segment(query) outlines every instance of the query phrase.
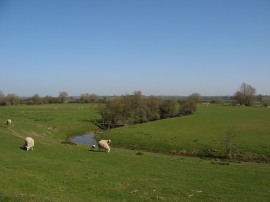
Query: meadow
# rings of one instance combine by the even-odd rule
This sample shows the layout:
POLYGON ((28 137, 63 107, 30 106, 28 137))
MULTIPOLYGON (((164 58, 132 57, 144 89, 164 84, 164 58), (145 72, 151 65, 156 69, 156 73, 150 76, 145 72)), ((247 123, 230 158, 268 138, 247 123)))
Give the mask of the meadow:
POLYGON ((236 157, 248 160, 256 159, 270 159, 270 109, 259 107, 239 107, 216 105, 205 105, 201 104, 198 109, 197 113, 193 115, 170 119, 161 120, 138 125, 129 126, 106 131, 102 134, 101 138, 110 138, 114 140, 114 144, 124 147, 129 147, 159 152, 192 155, 211 155, 224 156, 226 156, 224 142, 227 130, 232 130, 234 137, 231 141, 236 157))
POLYGON ((112 149, 110 153, 94 151, 87 145, 79 145, 60 144, 70 136, 82 134, 88 131, 99 131, 92 121, 100 117, 96 112, 97 104, 60 104, 56 105, 22 106, 0 107, 0 162, 1 166, 0 201, 140 201, 268 201, 270 194, 268 189, 270 184, 270 168, 268 163, 263 163, 236 161, 231 161, 224 159, 208 159, 158 153, 146 152, 155 148, 163 150, 188 150, 190 146, 199 150, 204 147, 219 148, 222 137, 227 127, 235 127, 237 132, 234 140, 239 151, 250 152, 265 156, 269 156, 269 108, 236 108, 220 106, 200 106, 197 114, 190 116, 164 120, 143 124, 113 129, 100 134, 97 138, 105 137, 112 139, 112 149), (35 140, 35 150, 27 152, 21 148, 25 136, 32 136, 35 140), (12 119, 13 125, 9 126, 4 123, 8 117, 12 119), (249 114, 253 119, 245 118, 249 114), (119 148, 118 145, 125 147, 130 149, 119 148), (196 131, 204 131, 196 135, 196 131), (251 135, 256 134, 257 139, 251 135), (240 145, 241 140, 246 141, 240 145))

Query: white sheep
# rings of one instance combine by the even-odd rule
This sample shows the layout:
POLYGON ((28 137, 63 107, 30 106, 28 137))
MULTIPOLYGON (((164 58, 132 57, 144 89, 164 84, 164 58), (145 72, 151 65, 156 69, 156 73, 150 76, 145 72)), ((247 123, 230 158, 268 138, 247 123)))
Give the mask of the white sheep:
POLYGON ((34 143, 34 139, 30 137, 26 137, 25 142, 23 147, 24 147, 27 151, 31 149, 33 152, 34 143))
POLYGON ((111 142, 111 140, 100 140, 98 143, 98 145, 99 149, 103 149, 107 151, 108 152, 110 152, 110 148, 109 145, 111 142))
POLYGON ((6 124, 9 125, 13 124, 12 123, 11 119, 7 119, 7 120, 6 124))

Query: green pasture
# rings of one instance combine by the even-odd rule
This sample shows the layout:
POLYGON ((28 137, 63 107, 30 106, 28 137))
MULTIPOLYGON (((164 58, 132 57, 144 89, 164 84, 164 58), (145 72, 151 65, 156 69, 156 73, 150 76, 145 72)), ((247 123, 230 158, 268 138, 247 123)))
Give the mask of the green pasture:
MULTIPOLYGON (((135 126, 114 129, 103 134, 112 139, 112 149, 110 153, 94 151, 87 145, 77 145, 61 144, 68 136, 82 134, 88 131, 94 131, 98 129, 90 122, 99 117, 95 110, 97 106, 93 104, 63 104, 57 105, 0 107, 0 180, 0 201, 142 201, 268 201, 270 197, 269 189, 270 183, 270 168, 268 163, 240 162, 214 159, 208 160, 198 158, 147 152, 143 150, 117 148, 122 134, 126 138, 137 131, 144 138, 152 135, 152 140, 157 138, 156 145, 159 149, 159 136, 155 136, 158 130, 150 124, 158 124, 162 131, 161 121, 135 126), (26 136, 32 136, 35 140, 35 146, 34 151, 25 151, 20 148, 26 136), (8 117, 12 119, 14 125, 8 126, 4 123, 8 117)), ((178 126, 182 127, 181 131, 187 128, 192 128, 192 124, 184 126, 191 119, 209 114, 214 115, 219 110, 225 114, 227 109, 234 112, 234 108, 209 106, 199 108, 198 114, 177 119, 163 120, 168 129, 163 131, 177 130, 178 126), (168 124, 178 120, 178 125, 168 124)), ((258 115, 258 120, 267 115, 260 115, 254 107, 254 114, 258 115)), ((138 143, 131 144, 131 140, 127 145, 133 146, 138 143)), ((241 131, 239 126, 236 131, 241 131)), ((200 136, 196 138, 200 141, 200 136)), ((154 143, 149 143, 149 147, 154 143)), ((242 113, 238 111, 233 113, 242 113)))
POLYGON ((98 128, 91 122, 96 119, 100 117, 96 112, 97 104, 82 104, 84 105, 76 104, 53 104, 51 105, 36 105, 30 106, 24 105, 18 106, 0 107, 0 118, 1 122, 0 129, 6 129, 6 132, 15 132, 20 134, 23 136, 34 134, 44 137, 52 138, 56 140, 65 140, 69 136, 78 135, 83 133, 87 131, 96 131, 98 128), (11 118, 13 123, 11 127, 8 127, 5 125, 7 118, 11 118))
POLYGON ((232 140, 235 154, 239 156, 243 155, 250 159, 263 156, 269 159, 270 155, 270 108, 254 107, 238 107, 215 105, 199 105, 197 113, 193 115, 170 119, 156 121, 143 124, 124 127, 107 131, 100 137, 112 139, 114 144, 124 147, 130 147, 134 148, 173 153, 179 153, 198 154, 209 151, 212 151, 222 155, 224 154, 224 141, 227 129, 232 129, 235 136, 232 140))

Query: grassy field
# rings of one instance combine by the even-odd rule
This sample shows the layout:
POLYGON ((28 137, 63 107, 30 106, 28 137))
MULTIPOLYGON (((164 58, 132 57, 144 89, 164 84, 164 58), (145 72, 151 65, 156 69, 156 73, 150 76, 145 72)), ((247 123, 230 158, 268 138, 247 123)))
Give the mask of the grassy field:
MULTIPOLYGON (((149 128, 146 132, 147 124, 158 124, 156 122, 113 130, 103 135, 109 135, 113 141, 111 153, 92 151, 88 145, 70 145, 61 143, 67 136, 74 135, 98 129, 90 122, 99 116, 95 113, 96 105, 65 104, 63 105, 21 106, 9 107, 0 107, 0 163, 1 167, 0 178, 0 201, 128 201, 254 201, 268 201, 270 194, 268 189, 270 185, 270 164, 246 162, 234 162, 223 160, 207 160, 199 158, 170 155, 134 150, 115 148, 113 143, 118 141, 122 138, 113 137, 114 133, 127 135, 139 130, 144 138, 151 135, 154 140, 155 136, 149 128), (36 142, 34 152, 20 149, 26 136, 32 136, 36 142), (12 127, 4 124, 8 116, 14 121, 12 127)), ((197 115, 182 118, 184 120, 204 116, 208 113, 215 114, 217 110, 226 111, 227 108, 213 108, 201 107, 197 115)), ((179 123, 173 128, 170 124, 165 131, 176 130, 178 125, 183 127, 184 123, 179 123)), ((260 121, 265 116, 263 111, 261 116, 257 117, 260 121)), ((163 120, 166 123, 173 121, 181 119, 163 120)), ((253 114, 260 114, 256 110, 253 114)), ((161 144, 156 141, 157 147, 161 144)), ((153 132, 158 131, 154 127, 153 132)), ((200 142, 200 136, 196 137, 200 142)), ((228 110, 235 111, 229 107, 228 110)))
POLYGON ((43 137, 52 138, 55 140, 65 140, 67 137, 81 134, 87 131, 96 131, 98 128, 90 122, 100 116, 96 112, 97 105, 93 104, 94 105, 64 104, 57 104, 55 105, 46 105, 30 106, 0 107, 0 116, 1 124, 0 129, 7 129, 8 133, 16 132, 24 136, 33 134, 34 135, 38 135, 43 137), (13 124, 11 127, 7 127, 5 124, 8 117, 12 118, 13 124))
POLYGON ((232 140, 235 154, 249 158, 263 157, 270 158, 270 108, 250 107, 238 107, 214 105, 201 105, 198 110, 198 113, 190 116, 156 121, 143 124, 114 129, 115 130, 106 131, 102 136, 102 138, 109 138, 113 140, 114 144, 121 146, 156 151, 160 151, 174 153, 185 153, 196 154, 212 150, 219 154, 224 155, 224 141, 227 129, 232 129, 235 136, 232 140))

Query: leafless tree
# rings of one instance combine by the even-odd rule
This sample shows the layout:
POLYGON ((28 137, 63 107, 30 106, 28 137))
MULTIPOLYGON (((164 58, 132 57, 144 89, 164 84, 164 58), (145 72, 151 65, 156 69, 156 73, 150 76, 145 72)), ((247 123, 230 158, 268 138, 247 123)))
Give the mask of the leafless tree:
POLYGON ((202 99, 201 95, 198 93, 191 93, 193 94, 189 95, 188 99, 190 99, 194 101, 195 103, 199 103, 202 99))
POLYGON ((237 90, 234 96, 235 99, 238 104, 242 105, 251 106, 253 105, 255 100, 256 100, 255 93, 256 95, 256 89, 250 85, 245 83, 242 83, 239 89, 240 90, 237 90))
POLYGON ((4 98, 4 94, 2 90, 0 90, 0 99, 4 98))
POLYGON ((65 92, 59 92, 59 94, 58 98, 61 103, 64 103, 68 101, 68 93, 64 91, 65 92))
POLYGON ((81 94, 80 99, 81 102, 86 103, 94 103, 98 101, 98 98, 96 94, 92 94, 86 93, 85 94, 81 94))
POLYGON ((8 94, 5 98, 5 104, 8 105, 18 105, 20 102, 20 98, 14 94, 8 94))

